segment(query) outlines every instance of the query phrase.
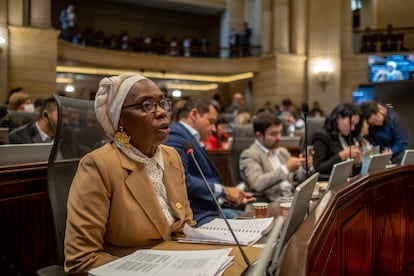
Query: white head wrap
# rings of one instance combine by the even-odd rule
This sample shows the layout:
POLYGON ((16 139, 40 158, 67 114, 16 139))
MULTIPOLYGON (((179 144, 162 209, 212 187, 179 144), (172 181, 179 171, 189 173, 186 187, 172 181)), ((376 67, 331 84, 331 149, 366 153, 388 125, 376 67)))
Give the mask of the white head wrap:
POLYGON ((99 84, 99 88, 96 94, 95 101, 95 107, 96 117, 104 129, 109 135, 113 136, 118 127, 122 106, 125 99, 129 91, 134 84, 139 81, 147 78, 132 72, 128 72, 118 76, 114 76, 102 79, 99 84))
POLYGON ((396 62, 392 61, 389 61, 385 64, 388 66, 394 67, 392 68, 395 69, 396 69, 397 66, 396 62))

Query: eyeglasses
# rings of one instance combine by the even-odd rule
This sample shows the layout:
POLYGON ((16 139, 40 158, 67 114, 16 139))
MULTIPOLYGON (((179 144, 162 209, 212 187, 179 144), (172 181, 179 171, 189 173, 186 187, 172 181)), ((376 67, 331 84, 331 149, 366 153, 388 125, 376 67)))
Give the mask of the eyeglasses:
POLYGON ((144 100, 143 102, 124 106, 121 108, 126 108, 131 107, 142 108, 143 112, 150 113, 155 112, 157 104, 166 111, 168 111, 172 110, 173 104, 171 99, 167 98, 164 98, 157 101, 153 99, 144 100))

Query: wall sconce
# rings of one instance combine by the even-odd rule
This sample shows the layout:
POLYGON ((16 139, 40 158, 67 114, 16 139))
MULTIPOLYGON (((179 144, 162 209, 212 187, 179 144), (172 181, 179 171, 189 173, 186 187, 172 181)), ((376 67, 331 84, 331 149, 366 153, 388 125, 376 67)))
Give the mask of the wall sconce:
POLYGON ((75 88, 73 84, 67 84, 65 87, 65 92, 71 93, 75 92, 75 88))
POLYGON ((0 35, 0 53, 2 53, 3 47, 3 45, 7 44, 6 43, 6 39, 4 37, 0 35))
POLYGON ((331 80, 333 71, 333 65, 331 61, 332 60, 324 59, 320 59, 315 61, 313 68, 313 72, 316 76, 319 82, 324 86, 331 80))
POLYGON ((181 90, 176 89, 172 91, 172 96, 175 98, 179 98, 183 95, 182 94, 181 90))

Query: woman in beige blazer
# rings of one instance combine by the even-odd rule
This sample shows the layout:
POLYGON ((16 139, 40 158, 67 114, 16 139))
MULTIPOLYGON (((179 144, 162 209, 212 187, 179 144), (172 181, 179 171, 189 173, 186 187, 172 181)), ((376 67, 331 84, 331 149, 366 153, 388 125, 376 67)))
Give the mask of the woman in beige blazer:
POLYGON ((104 264, 124 255, 131 253, 139 248, 148 248, 162 241, 183 236, 183 227, 185 223, 193 226, 192 213, 188 200, 182 163, 176 151, 172 148, 161 144, 167 140, 170 121, 167 113, 172 107, 171 100, 167 99, 154 82, 133 73, 126 73, 121 75, 102 79, 96 96, 95 107, 97 118, 107 133, 114 137, 114 141, 88 154, 82 158, 71 186, 68 199, 67 222, 65 238, 65 271, 70 274, 85 273, 92 268, 104 264))

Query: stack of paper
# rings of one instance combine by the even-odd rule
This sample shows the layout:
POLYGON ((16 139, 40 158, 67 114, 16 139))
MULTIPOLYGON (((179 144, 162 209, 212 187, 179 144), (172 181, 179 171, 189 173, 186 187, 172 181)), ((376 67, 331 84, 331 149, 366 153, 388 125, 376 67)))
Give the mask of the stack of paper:
POLYGON ((186 251, 164 250, 139 250, 129 255, 101 266, 93 269, 89 271, 89 275, 100 276, 112 276, 114 275, 121 276, 158 275, 163 276, 191 276, 196 275, 205 276, 222 275, 225 269, 232 264, 234 257, 229 255, 232 249, 226 248, 225 249, 209 250, 195 250, 186 251))
MULTIPOLYGON (((193 228, 187 225, 184 226, 184 232, 187 237, 179 239, 179 242, 199 243, 216 244, 228 244, 235 245, 236 243, 227 225, 223 219, 215 219, 210 222, 198 228, 193 228)), ((273 218, 263 218, 261 219, 229 219, 228 221, 236 237, 241 245, 252 245, 260 239, 273 227, 273 218)))

